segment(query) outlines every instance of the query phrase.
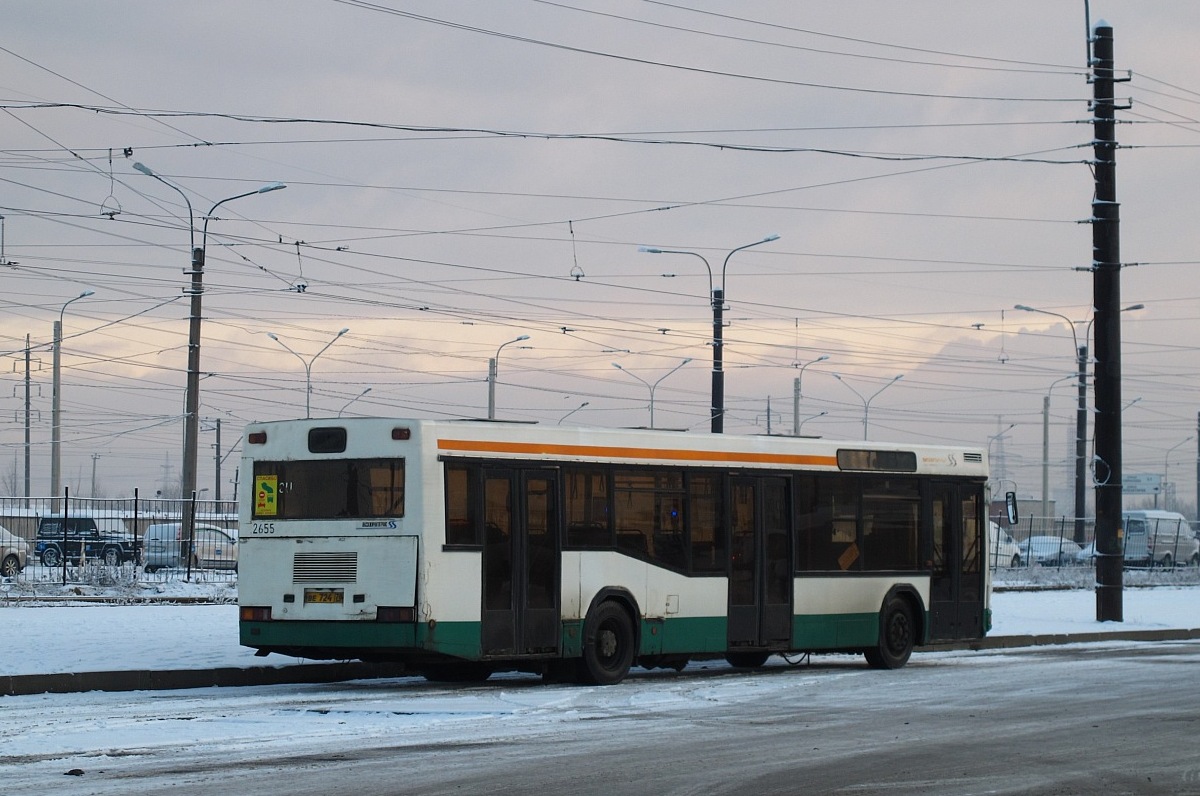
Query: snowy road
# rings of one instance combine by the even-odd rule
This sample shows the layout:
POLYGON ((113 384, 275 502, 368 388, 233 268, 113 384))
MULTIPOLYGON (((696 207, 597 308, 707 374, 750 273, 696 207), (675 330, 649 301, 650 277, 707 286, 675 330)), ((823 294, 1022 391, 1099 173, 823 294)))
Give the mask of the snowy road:
POLYGON ((816 657, 812 666, 789 667, 777 658, 759 674, 737 673, 718 663, 694 665, 683 673, 638 674, 617 687, 544 686, 537 678, 499 677, 484 685, 456 689, 405 679, 326 685, 104 694, 47 695, 5 698, 0 716, 0 778, 7 794, 227 794, 530 793, 1052 793, 1200 793, 1200 759, 1194 742, 1200 725, 1200 693, 1195 684, 1200 642, 1116 643, 999 652, 924 654, 896 673, 868 670, 859 657, 816 657))

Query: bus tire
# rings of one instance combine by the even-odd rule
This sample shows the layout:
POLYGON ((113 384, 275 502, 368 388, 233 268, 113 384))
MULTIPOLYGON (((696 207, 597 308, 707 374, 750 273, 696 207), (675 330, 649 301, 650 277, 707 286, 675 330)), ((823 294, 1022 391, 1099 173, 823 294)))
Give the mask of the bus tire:
POLYGON ((905 600, 898 597, 890 597, 881 611, 879 639, 877 646, 864 651, 867 662, 873 669, 898 669, 903 667, 909 659, 915 644, 916 626, 911 605, 905 600))
POLYGON ((636 637, 633 622, 627 610, 615 601, 608 600, 599 604, 587 620, 583 650, 583 659, 580 673, 582 682, 597 685, 609 685, 621 682, 627 675, 634 661, 636 637))
POLYGON ((731 651, 726 653, 725 658, 730 665, 736 668, 758 668, 765 664, 770 655, 767 651, 731 651))

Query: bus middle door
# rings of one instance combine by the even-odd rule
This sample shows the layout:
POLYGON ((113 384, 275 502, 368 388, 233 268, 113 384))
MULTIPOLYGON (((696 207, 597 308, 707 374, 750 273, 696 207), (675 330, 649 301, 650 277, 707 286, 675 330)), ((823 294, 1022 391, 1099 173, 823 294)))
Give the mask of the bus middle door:
POLYGON ((731 543, 728 618, 728 643, 731 650, 742 648, 785 649, 790 646, 792 619, 792 583, 793 573, 789 492, 787 479, 778 477, 736 477, 730 480, 730 517, 731 543))
POLYGON ((484 471, 485 531, 483 563, 482 652, 486 656, 554 654, 558 652, 561 634, 559 602, 560 560, 557 529, 557 473, 552 470, 530 469, 484 471))

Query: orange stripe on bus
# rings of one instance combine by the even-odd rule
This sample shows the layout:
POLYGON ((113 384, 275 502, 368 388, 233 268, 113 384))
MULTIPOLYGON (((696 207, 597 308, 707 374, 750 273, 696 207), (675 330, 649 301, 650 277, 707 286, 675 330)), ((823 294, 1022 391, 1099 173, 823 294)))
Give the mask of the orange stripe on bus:
POLYGON ((699 450, 643 448, 604 446, 438 439, 439 450, 478 453, 545 455, 593 458, 644 459, 694 461, 711 461, 837 467, 836 456, 709 451, 699 450))

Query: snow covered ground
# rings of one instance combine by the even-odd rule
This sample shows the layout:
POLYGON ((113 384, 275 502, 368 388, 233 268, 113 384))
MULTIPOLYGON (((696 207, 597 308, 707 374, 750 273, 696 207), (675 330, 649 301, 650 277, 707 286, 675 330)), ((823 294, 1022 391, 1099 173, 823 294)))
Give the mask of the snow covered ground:
MULTIPOLYGON (((293 664, 302 660, 275 655, 260 659, 238 643, 236 605, 165 605, 37 604, 6 602, 0 593, 0 622, 5 640, 0 649, 0 675, 49 674, 90 671, 195 669, 293 664)), ((996 592, 993 596, 994 626, 990 636, 1037 634, 1088 633, 1121 630, 1187 629, 1200 628, 1200 586, 1161 586, 1153 588, 1130 588, 1123 590, 1124 623, 1096 622, 1094 592, 1089 589, 996 592)), ((167 595, 186 596, 197 593, 189 584, 179 584, 167 595)))

